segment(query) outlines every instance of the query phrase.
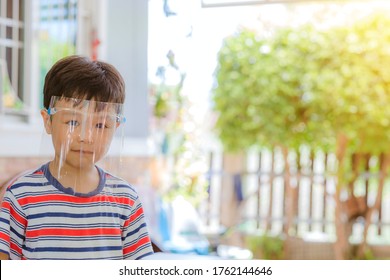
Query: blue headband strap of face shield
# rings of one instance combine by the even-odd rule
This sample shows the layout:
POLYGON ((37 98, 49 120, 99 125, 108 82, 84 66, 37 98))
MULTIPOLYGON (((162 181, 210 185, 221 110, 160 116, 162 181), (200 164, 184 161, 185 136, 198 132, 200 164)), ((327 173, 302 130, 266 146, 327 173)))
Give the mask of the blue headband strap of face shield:
MULTIPOLYGON (((120 123, 122 124, 126 122, 126 117, 118 115, 116 115, 115 118, 116 118, 116 122, 120 123)), ((51 116, 58 112, 58 109, 56 108, 50 108, 50 107, 46 110, 49 116, 51 116)))

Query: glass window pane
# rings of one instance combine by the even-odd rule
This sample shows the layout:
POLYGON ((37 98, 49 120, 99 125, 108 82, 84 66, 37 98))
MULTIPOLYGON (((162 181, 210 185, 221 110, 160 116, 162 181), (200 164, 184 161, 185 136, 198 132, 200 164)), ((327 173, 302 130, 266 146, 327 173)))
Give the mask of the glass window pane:
POLYGON ((77 1, 70 1, 46 0, 40 2, 40 18, 39 27, 40 31, 39 42, 40 83, 40 92, 43 92, 44 79, 47 72, 56 61, 63 57, 70 55, 75 54, 76 50, 77 24, 77 1))
POLYGON ((2 18, 0 25, 0 75, 1 82, 0 85, 0 111, 15 112, 15 110, 19 112, 23 105, 24 94, 22 90, 23 80, 23 42, 24 38, 22 25, 24 20, 24 16, 23 9, 24 1, 18 0, 2 0, 0 3, 1 9, 0 14, 2 18))
POLYGON ((13 1, 11 0, 7 0, 7 18, 8 18, 12 19, 13 3, 13 1))

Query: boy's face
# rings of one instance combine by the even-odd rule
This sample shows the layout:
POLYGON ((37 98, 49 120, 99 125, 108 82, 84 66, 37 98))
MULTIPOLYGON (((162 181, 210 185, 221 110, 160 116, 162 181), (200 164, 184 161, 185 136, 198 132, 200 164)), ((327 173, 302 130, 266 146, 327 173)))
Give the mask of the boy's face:
POLYGON ((99 102, 89 101, 83 101, 77 105, 73 102, 66 99, 58 99, 50 110, 50 115, 46 110, 42 110, 42 116, 44 120, 47 133, 51 134, 55 151, 55 155, 61 165, 66 165, 81 169, 90 167, 100 160, 106 155, 115 132, 120 123, 117 120, 115 107, 109 106, 105 106, 101 107, 99 102))

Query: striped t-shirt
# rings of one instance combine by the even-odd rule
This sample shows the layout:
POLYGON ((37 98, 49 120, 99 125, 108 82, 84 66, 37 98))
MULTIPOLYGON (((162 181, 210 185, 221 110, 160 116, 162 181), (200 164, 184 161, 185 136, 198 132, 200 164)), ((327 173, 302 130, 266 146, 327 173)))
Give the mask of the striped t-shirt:
POLYGON ((7 189, 1 208, 0 217, 0 251, 9 255, 11 259, 139 259, 153 253, 148 232, 144 219, 143 209, 136 192, 128 183, 109 174, 98 168, 100 177, 99 187, 89 194, 75 193, 71 188, 65 188, 51 175, 47 163, 37 170, 19 178, 7 189))

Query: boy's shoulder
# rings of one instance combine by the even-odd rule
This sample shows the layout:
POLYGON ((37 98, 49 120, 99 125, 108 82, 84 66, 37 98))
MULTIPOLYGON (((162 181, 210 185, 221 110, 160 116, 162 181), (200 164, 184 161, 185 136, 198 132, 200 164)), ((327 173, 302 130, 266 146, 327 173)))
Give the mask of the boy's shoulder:
POLYGON ((44 186, 47 181, 45 177, 41 166, 40 168, 34 169, 26 170, 15 175, 9 179, 3 185, 0 194, 0 201, 5 194, 5 192, 9 191, 13 193, 14 195, 19 197, 22 196, 29 191, 33 190, 41 189, 40 186, 44 186), (31 188, 35 186, 39 188, 31 188))
POLYGON ((5 188, 16 188, 20 186, 21 185, 30 184, 41 184, 43 179, 45 178, 42 166, 38 168, 26 170, 19 173, 10 178, 4 185, 5 188))
POLYGON ((106 181, 105 183, 106 187, 112 188, 115 192, 128 193, 132 196, 138 196, 137 192, 135 187, 125 180, 108 172, 105 171, 105 177, 106 181))

